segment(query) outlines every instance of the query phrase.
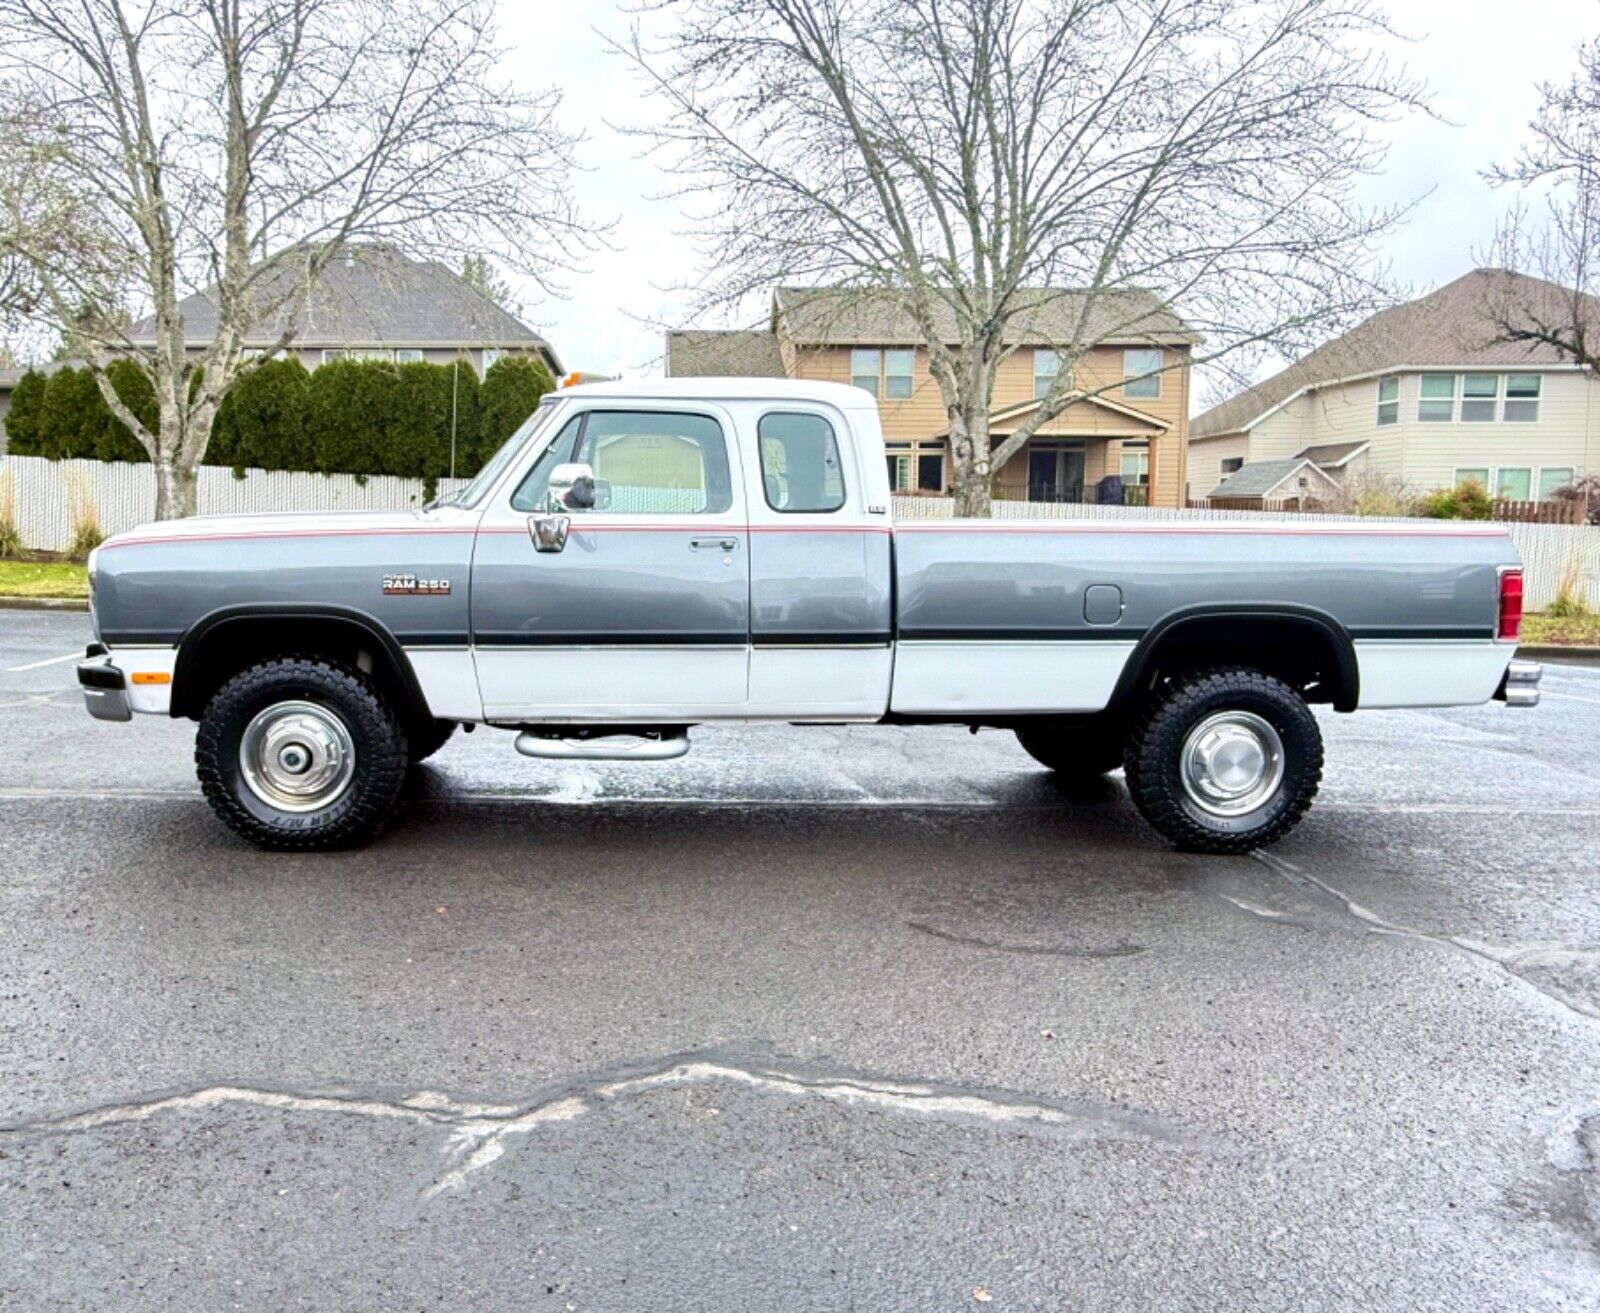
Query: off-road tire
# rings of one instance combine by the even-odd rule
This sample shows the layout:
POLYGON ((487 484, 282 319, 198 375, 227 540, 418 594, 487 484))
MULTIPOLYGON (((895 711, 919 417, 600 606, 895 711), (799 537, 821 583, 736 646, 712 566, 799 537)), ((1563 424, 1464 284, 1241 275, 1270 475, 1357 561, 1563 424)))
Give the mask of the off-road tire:
POLYGON ((415 765, 430 758, 446 744, 458 728, 457 722, 434 719, 413 727, 407 736, 410 764, 415 765))
POLYGON ((1087 732, 1060 731, 1041 726, 1027 726, 1015 730, 1019 745, 1037 762, 1065 778, 1086 780, 1101 777, 1122 766, 1123 746, 1121 740, 1087 732))
POLYGON ((310 656, 268 659, 226 681, 209 702, 200 722, 195 749, 197 771, 206 799, 219 818, 237 834, 261 848, 278 851, 326 851, 358 846, 378 836, 393 814, 408 767, 408 742, 392 706, 367 674, 341 663, 310 656), (247 727, 258 713, 275 703, 294 700, 313 702, 337 714, 354 744, 354 771, 342 793, 321 810, 300 813, 276 809, 252 791, 240 774, 240 743, 247 727))
POLYGON ((1157 691, 1130 733, 1124 759, 1128 788, 1141 814, 1156 829, 1185 851, 1220 854, 1246 854, 1281 838, 1298 824, 1317 793, 1324 761, 1320 729, 1304 699, 1294 688, 1263 672, 1248 668, 1220 668, 1199 671, 1179 679, 1157 691), (1224 710, 1245 710, 1266 720, 1277 733, 1283 745, 1284 769, 1279 788, 1253 811, 1235 817, 1221 817, 1208 812, 1189 797, 1182 784, 1181 754, 1190 731, 1206 717, 1224 710))

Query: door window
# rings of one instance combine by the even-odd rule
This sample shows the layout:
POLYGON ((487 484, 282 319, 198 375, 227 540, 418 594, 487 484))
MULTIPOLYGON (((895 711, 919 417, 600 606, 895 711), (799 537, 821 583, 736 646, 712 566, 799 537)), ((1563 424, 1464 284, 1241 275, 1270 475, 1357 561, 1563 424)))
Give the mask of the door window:
POLYGON ((838 445, 832 425, 820 415, 797 413, 770 413, 762 416, 758 424, 758 439, 765 495, 769 507, 780 512, 833 512, 844 505, 845 491, 838 445))
POLYGON ((634 514, 720 514, 732 506, 732 485, 723 433, 716 421, 703 415, 663 412, 587 411, 574 419, 540 456, 511 501, 515 511, 542 512, 550 476, 556 465, 574 461, 591 465, 595 479, 595 505, 589 513, 634 514))

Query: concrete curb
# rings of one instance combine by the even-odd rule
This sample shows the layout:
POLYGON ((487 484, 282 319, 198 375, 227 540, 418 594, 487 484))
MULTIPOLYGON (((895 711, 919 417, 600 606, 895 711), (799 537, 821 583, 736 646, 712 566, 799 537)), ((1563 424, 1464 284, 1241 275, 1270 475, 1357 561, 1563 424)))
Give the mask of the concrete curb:
POLYGON ((1600 666, 1600 646, 1538 644, 1518 646, 1517 657, 1539 661, 1592 666, 1600 666))
POLYGON ((88 600, 81 598, 22 597, 0 597, 0 610, 49 611, 88 612, 88 600))

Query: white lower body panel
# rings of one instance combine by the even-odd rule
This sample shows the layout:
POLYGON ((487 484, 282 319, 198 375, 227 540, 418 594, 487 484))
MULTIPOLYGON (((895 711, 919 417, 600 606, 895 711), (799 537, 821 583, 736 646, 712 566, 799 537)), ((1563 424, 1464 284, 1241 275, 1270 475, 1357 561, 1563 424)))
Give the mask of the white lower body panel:
POLYGON ((483 703, 471 649, 463 648, 405 649, 406 654, 430 712, 435 718, 462 721, 477 721, 483 719, 483 703))
POLYGON ((978 713, 1011 714, 1059 714, 1101 711, 1108 703, 1136 643, 1129 641, 1015 642, 916 641, 899 643, 895 661, 890 710, 905 714, 978 713))
POLYGON ((805 647, 759 647, 752 651, 747 715, 755 718, 805 719, 878 719, 887 705, 893 661, 891 648, 805 647))
POLYGON ((1360 677, 1359 704, 1361 709, 1474 705, 1491 700, 1514 654, 1516 645, 1485 640, 1436 640, 1432 641, 1374 640, 1355 643, 1360 677))
POLYGON ((485 718, 492 720, 596 720, 689 721, 737 717, 746 713, 750 648, 708 646, 654 647, 557 646, 510 648, 478 648, 473 651, 485 718))
POLYGON ((110 662, 124 673, 129 710, 137 713, 167 716, 171 711, 172 680, 178 653, 175 647, 125 647, 110 649, 110 662), (140 682, 135 676, 143 676, 162 682, 140 682))

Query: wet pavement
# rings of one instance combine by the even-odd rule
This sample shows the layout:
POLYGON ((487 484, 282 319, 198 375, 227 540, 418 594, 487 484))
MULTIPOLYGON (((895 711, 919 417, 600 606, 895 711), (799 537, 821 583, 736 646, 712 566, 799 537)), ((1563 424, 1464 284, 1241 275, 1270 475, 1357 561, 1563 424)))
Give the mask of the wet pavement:
POLYGON ((688 758, 663 765, 571 766, 520 759, 504 733, 460 735, 417 774, 403 817, 376 847, 334 856, 266 856, 232 839, 198 799, 189 723, 98 724, 84 715, 63 657, 86 641, 86 617, 2 612, 0 628, 0 1307, 7 1309, 1182 1309, 1600 1309, 1600 671, 1551 667, 1541 708, 1322 716, 1330 757, 1322 798, 1297 833, 1256 860, 1174 854, 1136 817, 1120 781, 1066 793, 1003 733, 941 729, 701 728, 688 758))

